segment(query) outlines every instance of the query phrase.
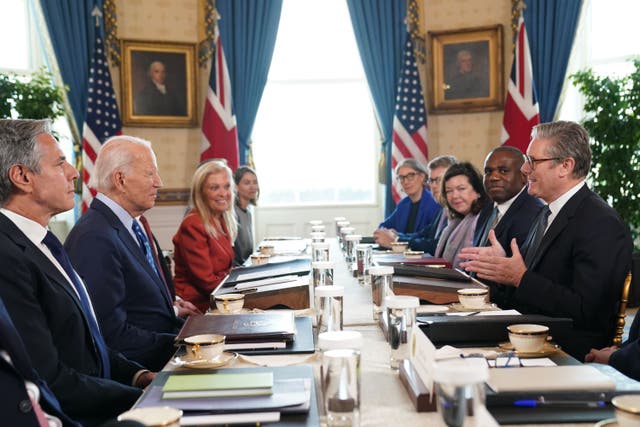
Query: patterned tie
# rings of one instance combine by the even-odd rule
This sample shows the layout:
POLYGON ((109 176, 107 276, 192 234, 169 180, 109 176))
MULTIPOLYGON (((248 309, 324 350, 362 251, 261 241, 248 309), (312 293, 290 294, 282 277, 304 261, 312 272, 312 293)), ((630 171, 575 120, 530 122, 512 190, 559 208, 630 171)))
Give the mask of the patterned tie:
POLYGON ((158 276, 159 275, 147 236, 145 234, 142 230, 139 223, 134 219, 132 223, 132 229, 143 251, 147 261, 158 276))
POLYGON ((110 378, 110 365, 107 351, 107 347, 99 330, 97 322, 92 312, 88 296, 85 289, 72 266, 70 261, 59 240, 54 234, 48 231, 42 242, 47 246, 55 258, 69 277, 78 294, 81 308, 89 327, 93 340, 95 346, 102 364, 102 376, 107 379, 110 378))
POLYGON ((478 242, 477 246, 482 247, 487 246, 488 238, 489 231, 495 228, 495 227, 499 221, 499 211, 496 205, 491 214, 488 218, 485 224, 481 237, 478 242))
POLYGON ((545 233, 548 223, 548 218, 551 212, 547 204, 541 210, 533 224, 532 231, 529 236, 528 241, 527 250, 525 258, 525 265, 530 268, 532 261, 545 233))

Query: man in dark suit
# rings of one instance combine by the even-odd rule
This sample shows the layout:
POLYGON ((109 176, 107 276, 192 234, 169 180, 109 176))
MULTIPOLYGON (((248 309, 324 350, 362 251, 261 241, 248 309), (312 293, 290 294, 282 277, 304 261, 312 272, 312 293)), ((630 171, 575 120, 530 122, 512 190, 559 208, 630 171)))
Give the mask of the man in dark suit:
POLYGON ((59 242, 46 228, 52 216, 74 206, 74 181, 79 174, 66 160, 50 131, 49 121, 15 120, 0 120, 0 247, 0 294, 39 375, 48 383, 65 413, 87 425, 95 425, 129 408, 141 394, 141 387, 148 385, 155 375, 106 347, 99 330, 85 289, 71 266, 59 242))
MULTIPOLYGON (((484 165, 484 186, 493 203, 488 205, 480 214, 478 221, 477 232, 474 242, 474 246, 487 246, 489 230, 494 230, 496 238, 505 251, 507 256, 511 256, 510 241, 515 238, 519 248, 523 245, 533 222, 543 204, 539 199, 530 195, 526 188, 527 179, 520 169, 524 163, 524 155, 516 147, 501 146, 491 151, 486 157, 484 165)), ((490 285, 491 300, 502 307, 515 288, 487 281, 486 284, 490 285)))
POLYGON ((625 277, 631 266, 632 242, 629 230, 614 210, 586 186, 585 180, 590 168, 591 156, 588 133, 579 125, 572 122, 556 122, 537 125, 532 132, 532 138, 522 170, 528 180, 528 193, 546 202, 530 231, 521 253, 514 238, 510 244, 513 254, 509 258, 491 230, 490 235, 491 246, 486 248, 465 248, 459 256, 470 260, 461 264, 469 271, 476 272, 479 278, 515 287, 510 305, 523 313, 572 318, 574 329, 571 335, 558 341, 565 351, 580 360, 593 348, 600 348, 609 344, 613 336, 618 303, 625 277))
POLYGON ((181 301, 174 306, 175 293, 172 278, 156 241, 142 214, 154 206, 158 189, 163 185, 158 173, 155 156, 148 141, 126 136, 117 136, 103 143, 89 184, 99 192, 87 212, 81 217, 69 234, 65 245, 74 266, 87 285, 107 345, 153 370, 160 370, 175 352, 174 338, 183 322, 179 316, 198 312, 190 302, 181 301))

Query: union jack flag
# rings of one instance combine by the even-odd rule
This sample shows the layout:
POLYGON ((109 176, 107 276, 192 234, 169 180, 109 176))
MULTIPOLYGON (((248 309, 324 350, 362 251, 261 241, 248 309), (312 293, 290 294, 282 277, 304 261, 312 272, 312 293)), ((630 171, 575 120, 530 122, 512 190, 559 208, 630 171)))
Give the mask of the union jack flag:
MULTIPOLYGON (((428 157, 426 112, 424 102, 423 93, 413 48, 413 43, 408 33, 407 38, 399 82, 393 123, 392 144, 392 160, 391 165, 394 170, 398 163, 407 158, 413 158, 426 166, 428 157)), ((391 189, 393 198, 396 204, 403 194, 402 188, 399 182, 394 182, 391 189)))
POLYGON ((225 158, 230 169, 235 170, 239 164, 239 156, 236 120, 232 106, 231 85, 226 61, 220 36, 216 25, 215 51, 212 61, 208 91, 204 110, 202 128, 201 161, 213 158, 225 158))
POLYGON ((532 71, 530 50, 523 17, 519 18, 519 27, 514 54, 514 59, 511 71, 504 111, 501 141, 503 145, 513 146, 519 149, 524 153, 529 145, 532 127, 540 123, 538 105, 532 71))
POLYGON ((82 180, 82 212, 86 211, 96 193, 95 189, 90 188, 88 184, 99 149, 103 142, 111 136, 120 135, 122 127, 115 95, 110 74, 103 41, 99 33, 100 29, 97 25, 95 31, 96 35, 94 51, 89 72, 89 83, 86 115, 82 133, 82 157, 83 161, 82 180))

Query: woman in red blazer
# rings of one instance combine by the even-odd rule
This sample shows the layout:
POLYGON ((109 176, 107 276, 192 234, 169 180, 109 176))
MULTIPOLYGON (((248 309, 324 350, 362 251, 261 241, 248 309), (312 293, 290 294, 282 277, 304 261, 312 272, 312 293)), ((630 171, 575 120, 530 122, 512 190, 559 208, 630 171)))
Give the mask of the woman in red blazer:
POLYGON ((237 234, 237 223, 233 212, 234 194, 232 172, 223 161, 211 160, 201 165, 196 171, 192 180, 191 197, 192 210, 186 215, 173 239, 174 247, 175 275, 174 281, 177 295, 192 303, 202 311, 206 311, 210 305, 210 294, 220 283, 230 270, 234 256, 233 243, 237 234))

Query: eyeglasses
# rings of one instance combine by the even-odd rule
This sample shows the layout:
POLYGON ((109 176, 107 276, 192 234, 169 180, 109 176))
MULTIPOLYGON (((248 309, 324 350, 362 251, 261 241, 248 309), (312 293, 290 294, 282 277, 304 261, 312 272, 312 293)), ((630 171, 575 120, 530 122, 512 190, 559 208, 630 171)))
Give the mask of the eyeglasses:
POLYGON ((417 172, 411 172, 405 175, 397 175, 396 180, 402 183, 403 182, 406 180, 413 181, 418 174, 417 172))
POLYGON ((428 181, 431 185, 436 185, 440 183, 442 178, 441 176, 439 177, 433 178, 429 178, 428 181))
POLYGON ((524 157, 525 157, 525 161, 530 167, 533 171, 535 168, 537 163, 539 163, 547 161, 558 161, 563 159, 562 157, 558 157, 546 158, 537 159, 525 154, 524 157))

